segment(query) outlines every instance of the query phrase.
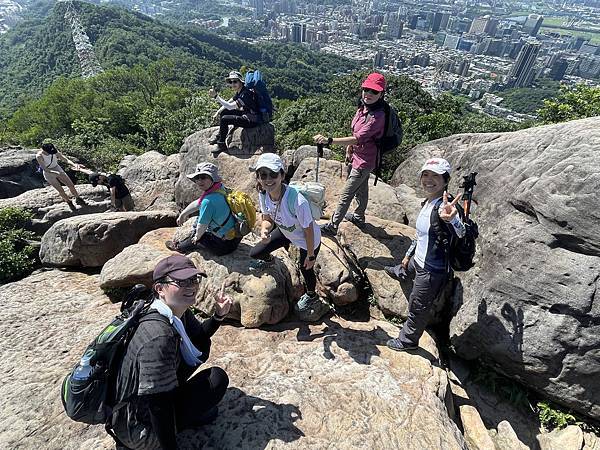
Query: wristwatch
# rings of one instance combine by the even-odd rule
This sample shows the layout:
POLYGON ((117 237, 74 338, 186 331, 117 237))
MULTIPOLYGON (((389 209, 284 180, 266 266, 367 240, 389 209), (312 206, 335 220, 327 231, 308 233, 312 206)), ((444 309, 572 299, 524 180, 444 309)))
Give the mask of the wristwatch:
POLYGON ((310 261, 314 261, 316 260, 316 256, 312 255, 314 256, 309 256, 306 258, 310 261))

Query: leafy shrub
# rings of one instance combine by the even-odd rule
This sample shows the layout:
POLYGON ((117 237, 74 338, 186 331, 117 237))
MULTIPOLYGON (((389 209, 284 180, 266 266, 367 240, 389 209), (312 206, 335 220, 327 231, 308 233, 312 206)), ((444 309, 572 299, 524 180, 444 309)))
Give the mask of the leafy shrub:
POLYGON ((567 427, 569 425, 579 425, 580 423, 574 415, 569 412, 566 412, 560 409, 555 405, 548 402, 537 402, 537 408, 538 414, 541 425, 547 430, 560 429, 567 427))
POLYGON ((0 284, 2 284, 19 279, 28 274, 33 270, 35 264, 34 255, 34 248, 30 245, 29 241, 35 237, 33 233, 22 228, 32 217, 31 213, 19 208, 9 207, 0 210, 0 284))

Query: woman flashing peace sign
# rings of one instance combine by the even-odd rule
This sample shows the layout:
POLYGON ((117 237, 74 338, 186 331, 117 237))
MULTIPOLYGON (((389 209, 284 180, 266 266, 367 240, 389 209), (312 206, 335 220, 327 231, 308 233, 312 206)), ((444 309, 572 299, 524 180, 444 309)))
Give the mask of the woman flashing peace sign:
POLYGON ((450 201, 446 190, 450 179, 451 166, 444 158, 432 158, 427 161, 421 169, 420 178, 421 185, 426 195, 426 199, 416 221, 416 238, 412 243, 400 265, 385 267, 385 271, 394 278, 399 279, 414 278, 412 291, 410 295, 408 316, 398 338, 388 340, 387 346, 398 351, 417 349, 419 340, 426 327, 434 301, 451 277, 451 270, 448 259, 446 246, 451 235, 460 238, 465 235, 465 227, 458 213, 456 205, 461 195, 450 201))

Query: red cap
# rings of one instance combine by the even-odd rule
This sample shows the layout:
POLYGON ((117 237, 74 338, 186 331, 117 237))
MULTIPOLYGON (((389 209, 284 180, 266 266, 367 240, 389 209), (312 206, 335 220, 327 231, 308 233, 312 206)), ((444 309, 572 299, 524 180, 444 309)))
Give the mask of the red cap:
POLYGON ((376 73, 370 73, 367 77, 363 83, 362 83, 361 87, 375 90, 381 92, 385 90, 386 84, 385 78, 382 74, 376 73))
POLYGON ((159 261, 153 272, 153 280, 157 281, 167 276, 178 281, 187 279, 199 275, 206 277, 206 274, 202 271, 197 269, 192 261, 184 255, 172 255, 159 261))

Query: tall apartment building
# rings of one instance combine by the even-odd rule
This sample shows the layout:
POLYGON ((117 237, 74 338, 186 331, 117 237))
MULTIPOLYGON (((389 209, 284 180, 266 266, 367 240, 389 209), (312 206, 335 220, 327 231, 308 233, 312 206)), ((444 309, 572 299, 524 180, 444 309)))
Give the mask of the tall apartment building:
POLYGON ((393 13, 389 15, 388 22, 387 37, 391 39, 398 39, 402 36, 403 28, 403 23, 400 19, 399 15, 397 13, 393 13))
POLYGON ((533 80, 534 71, 533 70, 535 62, 541 46, 540 42, 526 42, 518 55, 516 60, 509 73, 508 78, 508 84, 512 87, 524 87, 530 85, 533 80))
POLYGON ((530 14, 526 20, 523 26, 523 31, 531 36, 536 36, 539 31, 543 21, 543 16, 536 14, 530 14))

